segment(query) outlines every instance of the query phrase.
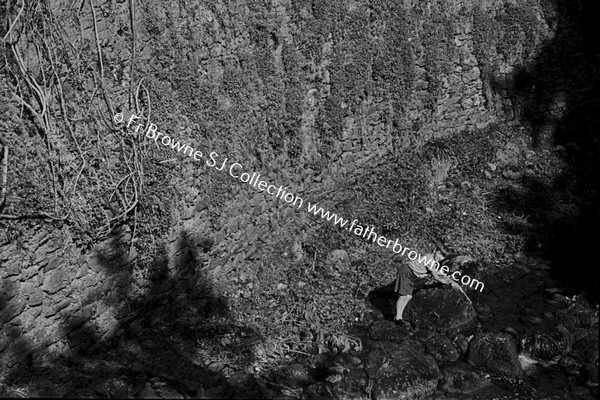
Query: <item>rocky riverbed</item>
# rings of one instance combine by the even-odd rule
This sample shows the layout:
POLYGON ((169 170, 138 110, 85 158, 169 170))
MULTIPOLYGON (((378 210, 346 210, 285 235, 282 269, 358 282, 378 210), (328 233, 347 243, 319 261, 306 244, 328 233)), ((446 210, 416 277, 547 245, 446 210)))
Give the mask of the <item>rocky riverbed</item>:
POLYGON ((412 399, 592 399, 598 396, 598 308, 590 305, 583 296, 572 293, 552 278, 549 264, 541 260, 524 258, 501 272, 485 274, 486 292, 469 294, 470 299, 455 288, 426 285, 416 292, 406 311, 406 318, 414 325, 412 329, 398 327, 390 321, 395 298, 390 287, 381 288, 369 294, 373 310, 367 323, 354 326, 353 333, 362 338, 364 347, 361 352, 332 356, 321 356, 284 367, 280 381, 289 385, 288 396, 298 398, 412 399))
MULTIPOLYGON (((256 373, 232 368, 207 359, 196 342, 199 330, 187 339, 186 330, 172 325, 167 318, 158 319, 152 315, 162 315, 159 310, 131 322, 122 335, 85 354, 53 359, 50 366, 38 362, 20 370, 16 385, 0 387, 0 396, 97 397, 174 398, 407 399, 593 399, 598 396, 598 306, 590 305, 585 297, 562 285, 552 278, 552 267, 546 262, 533 258, 517 257, 517 261, 505 268, 489 266, 485 270, 472 261, 455 262, 452 268, 481 277, 487 283, 484 292, 463 291, 452 287, 426 282, 419 287, 405 312, 405 318, 412 323, 412 328, 397 327, 391 320, 395 299, 391 284, 371 291, 365 299, 372 308, 364 320, 351 327, 350 333, 362 340, 362 350, 302 356, 269 372, 256 373), (19 390, 18 380, 29 384, 27 390, 19 390)), ((205 334, 217 337, 243 337, 249 340, 261 340, 250 331, 228 325, 215 325, 205 334)), ((185 318, 185 309, 174 312, 169 304, 165 304, 175 321, 185 318)), ((245 354, 244 347, 239 347, 240 357, 245 354)))

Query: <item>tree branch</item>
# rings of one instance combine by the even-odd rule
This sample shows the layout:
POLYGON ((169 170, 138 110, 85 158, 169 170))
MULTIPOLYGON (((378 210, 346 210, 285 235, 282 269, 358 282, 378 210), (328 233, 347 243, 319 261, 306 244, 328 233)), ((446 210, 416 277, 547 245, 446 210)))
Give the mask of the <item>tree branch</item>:
POLYGON ((3 150, 2 167, 3 174, 2 175, 2 188, 0 196, 0 209, 4 208, 7 192, 7 183, 8 151, 8 145, 7 147, 0 137, 0 142, 2 145, 3 150))
MULTIPOLYGON (((9 37, 14 26, 19 19, 25 7, 25 0, 23 0, 23 2, 20 10, 15 19, 4 36, 2 41, 5 41, 9 37)), ((9 14, 8 6, 6 10, 7 16, 8 21, 9 19, 9 14)), ((7 0, 7 6, 9 3, 7 0)))

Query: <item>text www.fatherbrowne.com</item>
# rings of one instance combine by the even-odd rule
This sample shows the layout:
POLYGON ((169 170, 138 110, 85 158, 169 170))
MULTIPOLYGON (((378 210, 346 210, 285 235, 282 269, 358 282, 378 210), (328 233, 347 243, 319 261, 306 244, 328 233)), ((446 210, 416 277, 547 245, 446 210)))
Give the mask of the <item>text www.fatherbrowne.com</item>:
MULTIPOLYGON (((127 123, 127 129, 135 125, 133 135, 142 132, 147 139, 151 139, 173 149, 198 161, 205 159, 206 165, 219 171, 227 171, 232 177, 250 185, 260 191, 265 191, 269 194, 295 207, 302 208, 306 205, 303 199, 287 190, 287 187, 274 185, 260 179, 260 174, 245 172, 241 164, 229 161, 227 157, 221 160, 219 154, 215 152, 210 152, 207 159, 202 152, 187 144, 182 143, 159 131, 157 126, 151 122, 146 126, 136 121, 142 118, 132 113, 127 123)), ((391 248, 393 252, 407 257, 411 260, 415 260, 427 267, 438 270, 446 276, 450 269, 445 265, 440 268, 440 264, 432 259, 422 255, 416 251, 401 245, 398 240, 388 239, 376 233, 373 227, 364 227, 358 223, 357 219, 350 221, 307 201, 306 208, 308 212, 351 232, 356 235, 372 241, 382 247, 391 248)), ((461 271, 456 271, 450 275, 453 280, 483 291, 484 283, 465 275, 461 275, 461 271)), ((114 121, 118 123, 123 122, 123 114, 119 113, 114 116, 114 121)))

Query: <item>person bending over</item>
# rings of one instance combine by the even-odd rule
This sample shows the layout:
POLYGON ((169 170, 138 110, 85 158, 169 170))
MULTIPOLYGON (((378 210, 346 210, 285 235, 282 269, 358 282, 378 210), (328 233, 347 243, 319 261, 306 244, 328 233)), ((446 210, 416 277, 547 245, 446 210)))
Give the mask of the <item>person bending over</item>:
MULTIPOLYGON (((410 260, 409 262, 403 263, 398 267, 398 271, 395 283, 395 290, 399 295, 396 305, 396 313, 393 321, 398 325, 409 325, 409 322, 403 320, 403 313, 412 296, 416 279, 423 278, 431 274, 435 280, 444 284, 452 284, 450 278, 438 272, 432 267, 430 262, 427 266, 420 263, 416 260, 410 260)), ((426 260, 432 259, 435 261, 441 261, 445 256, 437 249, 432 253, 425 254, 426 260)))

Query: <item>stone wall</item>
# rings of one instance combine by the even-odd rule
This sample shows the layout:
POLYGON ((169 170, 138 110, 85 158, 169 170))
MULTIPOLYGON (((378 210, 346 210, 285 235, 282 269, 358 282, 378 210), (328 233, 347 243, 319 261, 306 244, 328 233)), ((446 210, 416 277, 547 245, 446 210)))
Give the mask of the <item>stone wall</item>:
MULTIPOLYGON (((497 83, 511 81, 514 70, 534 59, 543 39, 552 37, 552 29, 545 21, 539 5, 531 0, 518 6, 509 1, 492 0, 482 3, 463 0, 427 2, 405 0, 404 4, 383 4, 379 16, 386 10, 403 15, 395 33, 405 33, 406 37, 395 38, 385 31, 393 16, 371 25, 372 37, 355 37, 348 31, 324 36, 311 57, 299 48, 299 38, 308 35, 318 17, 307 3, 299 8, 284 0, 265 6, 276 22, 266 43, 265 57, 272 57, 272 74, 290 74, 288 57, 298 64, 290 73, 306 67, 310 72, 300 74, 298 123, 295 127, 301 142, 296 156, 271 150, 274 162, 261 164, 248 154, 256 170, 273 183, 292 186, 295 193, 309 201, 318 202, 362 165, 376 166, 385 153, 419 145, 430 139, 487 127, 491 123, 514 119, 518 112, 507 93, 497 90, 497 83), (378 65, 377 54, 363 66, 358 53, 383 39, 382 49, 390 46, 389 39, 401 50, 389 67, 402 70, 386 89, 380 78, 388 72, 372 72, 378 65), (527 28, 515 18, 515 7, 537 25, 527 28), (370 85, 375 88, 365 94, 343 80, 352 78, 361 90, 370 85), (320 167, 308 165, 318 159, 328 159, 320 167), (489 21, 496 21, 496 30, 489 31, 489 21), (338 37, 350 38, 350 45, 338 37)), ((157 252, 160 259, 153 267, 137 263, 136 247, 128 247, 132 227, 126 226, 86 252, 66 224, 54 223, 27 226, 21 238, 0 245, 0 322, 0 365, 13 367, 36 353, 54 355, 77 350, 116 337, 126 322, 164 296, 189 293, 199 298, 206 294, 197 292, 196 286, 213 285, 218 293, 220 279, 237 273, 269 240, 307 222, 307 214, 237 181, 228 199, 216 213, 204 206, 202 188, 194 189, 188 207, 176 210, 169 235, 157 252)), ((190 21, 208 43, 189 55, 199 66, 198 75, 213 76, 218 85, 230 62, 238 63, 255 50, 248 27, 241 22, 255 12, 242 4, 233 11, 219 2, 213 7, 207 3, 192 12, 173 5, 178 12, 167 11, 171 4, 157 4, 152 15, 147 9, 138 10, 137 23, 141 26, 155 20, 157 30, 166 31, 163 21, 190 21)), ((163 63, 151 50, 142 33, 137 72, 141 75, 160 72, 163 63)), ((126 38, 111 34, 106 49, 113 49, 112 60, 118 66, 117 46, 123 49, 122 62, 128 61, 126 38)), ((126 19, 126 3, 120 3, 122 17, 99 19, 101 32, 112 32, 114 27, 126 19)), ((359 21, 367 5, 359 1, 345 3, 350 21, 359 21)), ((124 103, 123 82, 113 82, 114 97, 124 103)), ((282 137, 283 149, 292 150, 294 137, 282 137)), ((108 1, 98 6, 110 9, 108 1)), ((90 34, 91 24, 84 31, 90 34)))

